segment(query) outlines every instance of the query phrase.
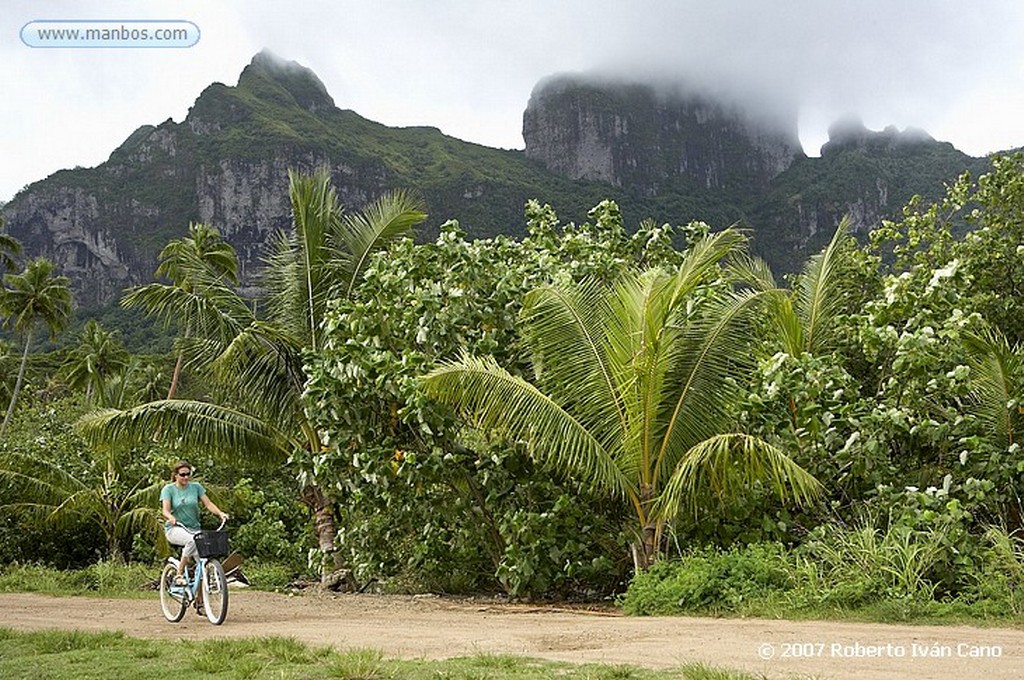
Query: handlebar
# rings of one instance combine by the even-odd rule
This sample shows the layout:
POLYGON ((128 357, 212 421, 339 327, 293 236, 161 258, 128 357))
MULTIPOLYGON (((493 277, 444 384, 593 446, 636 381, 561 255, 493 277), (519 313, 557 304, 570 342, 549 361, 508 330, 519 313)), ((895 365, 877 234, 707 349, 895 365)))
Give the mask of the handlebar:
MULTIPOLYGON (((185 530, 192 534, 196 534, 202 531, 202 529, 192 529, 180 524, 175 525, 185 530)), ((221 531, 226 524, 227 520, 226 518, 222 519, 221 520, 220 524, 215 531, 221 531)))

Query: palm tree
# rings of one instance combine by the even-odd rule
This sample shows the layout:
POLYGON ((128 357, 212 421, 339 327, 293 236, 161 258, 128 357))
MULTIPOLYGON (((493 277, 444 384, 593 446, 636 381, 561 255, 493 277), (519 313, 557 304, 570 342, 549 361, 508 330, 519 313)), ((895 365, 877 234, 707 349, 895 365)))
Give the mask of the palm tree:
POLYGON ((62 528, 76 521, 87 520, 97 525, 104 535, 107 556, 115 562, 123 562, 122 545, 130 538, 140 533, 148 534, 157 541, 162 540, 161 517, 158 508, 159 491, 164 482, 150 482, 144 474, 133 474, 126 469, 127 457, 115 455, 112 449, 102 452, 90 449, 82 453, 88 469, 83 473, 71 474, 55 461, 29 456, 13 451, 6 451, 0 461, 0 481, 7 491, 5 498, 18 499, 0 507, 62 528))
POLYGON ((636 569, 647 569, 660 554, 664 527, 685 506, 694 511, 709 493, 722 497, 756 483, 767 482, 782 496, 806 502, 821 493, 817 482, 777 449, 760 440, 732 431, 732 408, 736 394, 729 379, 742 376, 749 364, 750 317, 771 294, 759 291, 707 293, 706 283, 719 275, 718 261, 742 248, 745 239, 731 229, 694 244, 675 273, 655 270, 627 275, 610 290, 592 282, 541 287, 525 297, 522 319, 535 374, 533 383, 513 375, 488 358, 463 357, 440 365, 422 381, 429 396, 456 409, 481 429, 503 431, 513 442, 523 442, 533 456, 613 497, 625 500, 635 513, 637 536, 632 548, 636 569))
MULTIPOLYGON (((168 289, 194 296, 188 304, 178 305, 174 312, 163 319, 166 326, 176 322, 184 331, 184 343, 196 331, 201 311, 198 307, 206 301, 206 294, 226 284, 238 285, 238 262, 236 252, 230 244, 222 240, 216 229, 201 223, 189 223, 189 237, 173 240, 164 247, 159 256, 160 262, 155 274, 170 280, 170 284, 153 283, 135 290, 125 297, 124 306, 128 308, 139 306, 149 307, 153 301, 168 289)), ((184 360, 184 351, 180 348, 166 399, 172 399, 176 393, 184 360)))
POLYGON ((97 397, 102 405, 112 405, 105 400, 106 385, 127 370, 131 358, 129 353, 117 337, 117 333, 108 331, 92 318, 86 324, 72 352, 66 365, 68 384, 75 389, 85 389, 87 403, 92 403, 97 397))
POLYGON ((44 323, 52 337, 65 327, 71 312, 72 298, 67 277, 53 275, 54 264, 41 256, 27 263, 22 274, 7 274, 4 278, 6 287, 0 302, 7 326, 24 336, 24 348, 16 381, 3 423, 0 427, 0 437, 5 432, 12 416, 23 382, 28 355, 35 329, 40 323, 44 323))
POLYGON ((848 298, 843 291, 843 272, 855 241, 849 232, 849 217, 845 216, 840 222, 830 241, 821 252, 809 258, 791 291, 786 291, 778 287, 771 272, 764 263, 750 258, 739 258, 739 265, 733 268, 736 275, 762 291, 775 291, 770 300, 768 318, 773 329, 774 343, 782 350, 794 357, 805 353, 820 354, 832 349, 835 316, 841 312, 848 298))
MULTIPOLYGON (((309 461, 328 446, 306 412, 302 396, 306 380, 303 370, 303 353, 320 348, 321 325, 329 299, 350 295, 372 253, 392 239, 404 235, 425 218, 420 202, 401 192, 388 193, 355 215, 343 215, 326 169, 307 175, 289 172, 293 220, 292 232, 278 235, 263 276, 266 318, 257 318, 244 299, 214 276, 204 278, 204 285, 187 289, 172 285, 130 295, 151 313, 165 318, 188 309, 194 334, 188 345, 193 364, 225 389, 226 398, 217 403, 174 399, 152 402, 127 410, 102 410, 80 420, 84 433, 93 440, 143 444, 158 431, 172 434, 188 445, 236 456, 260 457, 283 465, 287 461, 309 461)), ((306 469, 302 498, 313 510, 320 549, 336 561, 333 504, 306 469)))

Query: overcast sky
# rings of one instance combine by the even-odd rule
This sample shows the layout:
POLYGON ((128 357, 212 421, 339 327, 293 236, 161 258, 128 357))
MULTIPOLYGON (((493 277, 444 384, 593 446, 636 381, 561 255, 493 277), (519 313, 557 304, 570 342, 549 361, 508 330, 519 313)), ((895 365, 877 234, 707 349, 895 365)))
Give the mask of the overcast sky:
POLYGON ((962 0, 640 0, 295 0, 192 0, 70 1, 4 0, 0 49, 0 200, 9 200, 18 189, 61 168, 97 165, 139 125, 182 120, 195 98, 211 81, 232 84, 255 53, 264 47, 315 70, 338 105, 390 126, 431 125, 461 139, 502 148, 522 149, 522 113, 534 84, 545 75, 561 72, 598 72, 645 79, 697 81, 763 98, 792 97, 799 103, 800 138, 807 154, 817 155, 830 123, 842 115, 858 114, 869 128, 916 126, 974 156, 1024 145, 1024 3, 1018 1, 962 0), (201 28, 200 42, 186 49, 37 49, 23 45, 18 33, 29 21, 58 19, 189 20, 201 28))

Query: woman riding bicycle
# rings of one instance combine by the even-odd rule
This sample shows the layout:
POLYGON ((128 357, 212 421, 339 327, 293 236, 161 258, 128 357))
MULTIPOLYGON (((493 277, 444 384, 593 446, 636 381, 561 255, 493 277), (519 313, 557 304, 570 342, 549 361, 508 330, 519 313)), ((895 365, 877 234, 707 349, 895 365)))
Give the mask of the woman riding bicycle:
POLYGON ((188 461, 180 461, 173 466, 171 480, 161 491, 162 514, 165 518, 165 534, 169 544, 183 548, 182 556, 178 563, 175 581, 176 585, 186 585, 183 571, 190 558, 196 555, 195 532, 201 530, 199 501, 213 514, 224 520, 228 520, 228 515, 220 510, 207 496, 205 488, 199 483, 190 481, 192 468, 188 461))

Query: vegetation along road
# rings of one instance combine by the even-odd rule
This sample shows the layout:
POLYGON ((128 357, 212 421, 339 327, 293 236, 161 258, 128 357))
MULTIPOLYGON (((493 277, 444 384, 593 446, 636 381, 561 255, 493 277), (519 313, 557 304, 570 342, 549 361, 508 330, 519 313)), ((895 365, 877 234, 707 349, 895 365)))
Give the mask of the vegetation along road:
POLYGON ((114 630, 144 638, 201 639, 213 637, 290 636, 308 644, 380 649, 389 657, 438 659, 482 653, 509 654, 572 662, 622 663, 653 668, 670 668, 694 661, 776 677, 863 678, 1019 678, 1024 667, 1024 630, 951 626, 904 626, 842 622, 666 617, 625 617, 611 611, 597 612, 437 598, 359 595, 291 597, 272 593, 247 591, 234 593, 229 619, 218 629, 191 613, 177 626, 163 621, 156 598, 119 600, 18 594, 0 594, 2 625, 17 629, 76 628, 89 631, 114 630))

